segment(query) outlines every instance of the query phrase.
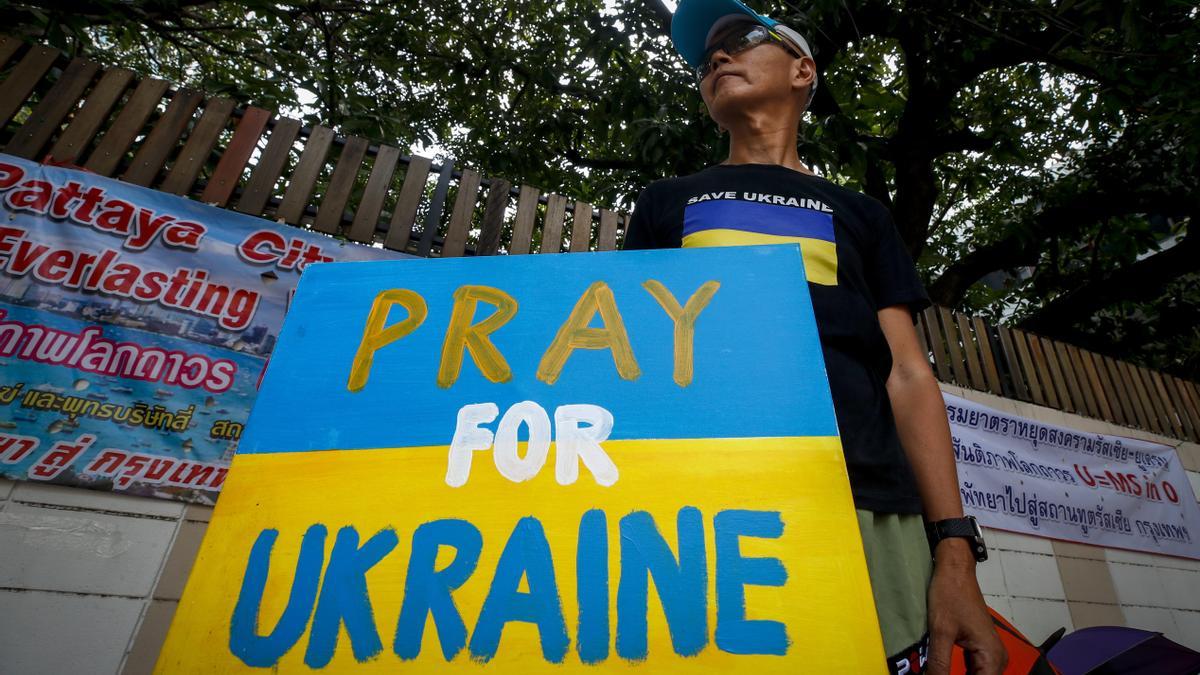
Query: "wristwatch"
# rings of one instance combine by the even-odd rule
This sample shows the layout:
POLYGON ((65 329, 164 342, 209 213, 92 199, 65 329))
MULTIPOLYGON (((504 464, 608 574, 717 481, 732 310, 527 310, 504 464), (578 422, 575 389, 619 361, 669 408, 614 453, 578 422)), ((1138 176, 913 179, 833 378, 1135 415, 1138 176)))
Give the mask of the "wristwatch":
POLYGON ((974 516, 965 516, 967 517, 946 519, 925 524, 931 552, 935 550, 938 543, 944 539, 958 537, 968 539, 973 554, 977 562, 987 561, 988 555, 982 532, 974 516))

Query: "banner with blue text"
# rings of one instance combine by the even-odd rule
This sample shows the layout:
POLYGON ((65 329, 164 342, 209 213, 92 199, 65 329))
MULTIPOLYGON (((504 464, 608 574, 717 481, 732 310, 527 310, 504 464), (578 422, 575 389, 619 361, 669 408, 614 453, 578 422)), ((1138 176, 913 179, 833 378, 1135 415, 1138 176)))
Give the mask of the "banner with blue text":
POLYGON ((631 668, 651 672, 883 672, 886 662, 798 245, 320 265, 305 274, 158 664, 161 673, 363 671, 559 673, 631 668))
POLYGON ((0 476, 212 504, 226 479, 227 467, 256 394, 256 388, 301 271, 314 262, 398 257, 390 251, 340 243, 333 239, 73 169, 46 166, 0 154, 0 336, 0 476))
POLYGON ((1174 447, 1131 438, 1079 431, 1011 414, 949 394, 943 394, 952 434, 964 508, 985 526, 1082 543, 1200 559, 1200 508, 1174 447))

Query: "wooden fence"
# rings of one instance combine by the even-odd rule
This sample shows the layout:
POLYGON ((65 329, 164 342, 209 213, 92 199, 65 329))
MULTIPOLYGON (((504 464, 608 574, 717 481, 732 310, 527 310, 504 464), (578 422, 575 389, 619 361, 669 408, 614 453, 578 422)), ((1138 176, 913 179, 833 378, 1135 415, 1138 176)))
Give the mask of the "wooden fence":
POLYGON ((990 325, 979 318, 953 312, 941 307, 932 307, 920 315, 918 333, 940 380, 966 387, 1181 439, 1200 442, 1200 390, 1195 383, 1013 328, 990 325))
POLYGON ((83 58, 68 60, 53 48, 26 45, 13 37, 0 37, 0 144, 8 154, 39 161, 80 166, 95 173, 257 216, 422 256, 449 256, 616 249, 624 215, 524 185, 515 188, 509 181, 403 153, 399 148, 352 136, 342 137, 326 126, 304 127, 295 119, 274 116, 270 111, 185 89, 172 90, 168 82, 152 78, 138 79, 130 70, 104 68, 83 58))
MULTIPOLYGON (((172 90, 169 83, 79 59, 68 60, 56 50, 0 36, 0 150, 27 159, 80 166, 95 173, 296 226, 422 256, 451 256, 616 250, 627 217, 622 214, 500 178, 402 153, 401 149, 359 137, 341 137, 325 126, 303 127, 299 121, 186 89, 172 90)), ((1058 342, 934 307, 922 315, 919 334, 941 381, 1200 443, 1200 391, 1196 384, 1058 342)))

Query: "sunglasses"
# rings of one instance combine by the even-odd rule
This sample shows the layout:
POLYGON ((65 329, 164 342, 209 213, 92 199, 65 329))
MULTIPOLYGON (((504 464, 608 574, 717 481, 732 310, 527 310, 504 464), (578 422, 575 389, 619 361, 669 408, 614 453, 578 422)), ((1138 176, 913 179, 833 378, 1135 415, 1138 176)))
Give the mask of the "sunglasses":
POLYGON ((796 58, 802 58, 780 35, 761 25, 749 25, 744 28, 733 32, 711 45, 706 51, 701 64, 695 68, 695 74, 698 80, 703 80, 711 73, 714 68, 712 57, 715 52, 720 50, 731 56, 742 53, 762 44, 769 43, 779 44, 796 58))

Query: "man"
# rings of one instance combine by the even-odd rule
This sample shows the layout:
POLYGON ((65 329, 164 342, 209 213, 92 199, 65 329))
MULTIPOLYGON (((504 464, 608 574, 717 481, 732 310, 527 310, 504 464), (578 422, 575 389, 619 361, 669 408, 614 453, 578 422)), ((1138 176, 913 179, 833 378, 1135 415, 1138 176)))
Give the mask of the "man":
POLYGON ((737 0, 682 0, 672 22, 672 40, 677 50, 696 71, 702 97, 714 122, 731 136, 728 160, 693 175, 654 182, 639 197, 625 240, 626 249, 799 242, 820 333, 890 671, 921 671, 927 647, 929 673, 948 674, 952 645, 962 645, 973 673, 1002 673, 1007 657, 994 630, 975 577, 976 558, 987 556, 973 519, 963 518, 949 429, 939 388, 915 333, 912 316, 930 303, 887 211, 879 202, 816 177, 800 160, 797 150, 798 127, 817 86, 816 66, 806 41, 796 31, 756 13, 737 0), (934 526, 927 541, 921 514, 934 526))

